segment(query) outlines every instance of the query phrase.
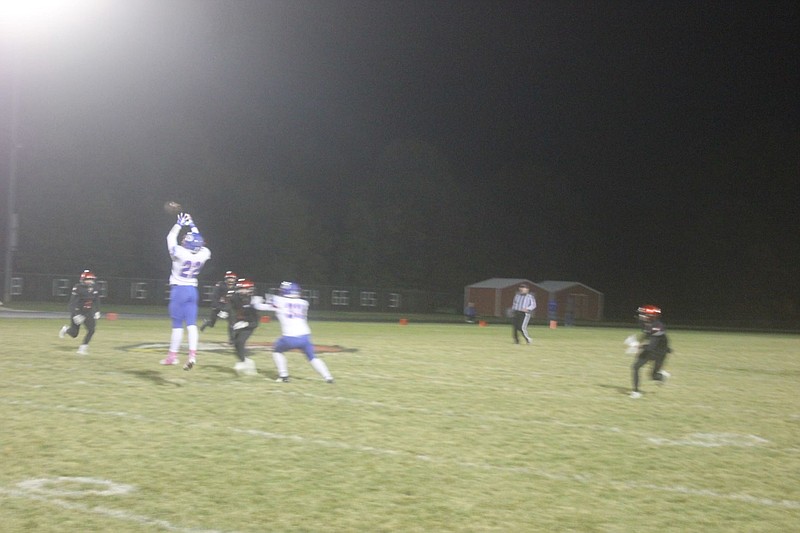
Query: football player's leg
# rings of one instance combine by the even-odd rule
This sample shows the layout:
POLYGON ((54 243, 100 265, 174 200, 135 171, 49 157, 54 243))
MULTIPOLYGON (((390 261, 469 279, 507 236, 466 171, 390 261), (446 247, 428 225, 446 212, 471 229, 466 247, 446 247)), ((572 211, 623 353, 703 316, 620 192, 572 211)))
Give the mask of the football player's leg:
POLYGON ((247 346, 248 341, 254 331, 253 329, 245 329, 242 333, 242 355, 243 359, 247 364, 248 370, 255 371, 255 365, 253 361, 249 358, 250 352, 247 346))
POLYGON ((167 360, 171 361, 177 357, 177 353, 180 348, 183 336, 183 312, 182 291, 183 287, 177 286, 173 286, 171 289, 169 306, 168 307, 171 319, 172 326, 168 356, 167 360))
POLYGON ((214 327, 217 319, 218 318, 217 313, 218 315, 219 309, 217 308, 211 308, 210 314, 203 322, 199 329, 202 331, 207 327, 214 327))
POLYGON ((189 325, 186 327, 187 333, 187 337, 189 349, 189 357, 192 358, 196 357, 196 354, 199 342, 199 333, 197 325, 189 325))
POLYGON ((289 347, 285 337, 281 337, 276 341, 274 345, 272 357, 277 370, 279 379, 288 379, 288 366, 286 358, 283 352, 289 347))
POLYGON ((182 303, 182 312, 183 318, 186 324, 188 344, 189 346, 189 357, 191 358, 195 356, 198 344, 199 335, 197 326, 196 326, 198 310, 198 290, 194 287, 186 287, 185 298, 182 303))
POLYGON ((667 355, 666 353, 655 356, 652 374, 652 379, 658 381, 663 381, 664 377, 662 374, 662 368, 667 355))
POLYGON ((86 334, 83 340, 83 345, 88 345, 92 338, 95 332, 96 326, 96 322, 93 316, 90 313, 85 320, 84 325, 86 328, 86 334))
POLYGON ((235 334, 235 345, 238 357, 240 361, 244 361, 247 357, 247 342, 249 338, 252 334, 254 330, 248 329, 243 329, 241 330, 237 330, 235 334))
POLYGON ((172 328, 171 333, 169 349, 169 356, 176 355, 180 348, 182 342, 183 334, 183 327, 174 327, 174 323, 172 328))
POLYGON ((524 313, 522 323, 520 329, 527 343, 529 344, 531 343, 531 339, 528 332, 528 326, 530 318, 530 314, 524 313))
POLYGON ((300 347, 304 352, 309 362, 316 372, 322 376, 325 381, 332 382, 333 378, 326 364, 323 360, 316 357, 312 341, 309 335, 299 338, 300 347))
POLYGON ((633 392, 639 392, 639 372, 640 368, 646 364, 649 358, 644 351, 643 353, 639 355, 635 361, 632 366, 632 370, 633 392))

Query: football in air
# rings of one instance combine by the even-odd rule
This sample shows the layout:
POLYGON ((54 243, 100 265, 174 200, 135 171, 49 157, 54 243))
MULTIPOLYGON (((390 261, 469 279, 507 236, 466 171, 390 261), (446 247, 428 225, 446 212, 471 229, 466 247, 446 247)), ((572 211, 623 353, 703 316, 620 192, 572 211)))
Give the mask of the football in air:
POLYGON ((176 215, 182 212, 183 208, 180 204, 174 201, 167 201, 164 205, 164 209, 166 213, 172 215, 176 215))

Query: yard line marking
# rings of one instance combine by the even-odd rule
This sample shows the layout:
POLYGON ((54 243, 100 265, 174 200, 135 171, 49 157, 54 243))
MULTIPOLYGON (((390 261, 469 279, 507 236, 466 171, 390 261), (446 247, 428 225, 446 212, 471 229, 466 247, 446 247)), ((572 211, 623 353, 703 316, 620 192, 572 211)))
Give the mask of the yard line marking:
POLYGON ((53 406, 43 405, 27 401, 2 400, 3 404, 24 405, 45 410, 64 410, 81 414, 105 415, 129 418, 147 423, 164 424, 181 427, 216 429, 226 429, 231 432, 265 439, 286 441, 300 445, 320 446, 393 457, 406 457, 432 464, 464 468, 532 475, 556 481, 574 482, 597 487, 624 490, 634 490, 643 489, 659 492, 676 493, 737 501, 770 507, 779 507, 791 509, 800 509, 800 501, 792 500, 779 500, 739 493, 725 493, 709 489, 699 489, 677 485, 662 485, 625 481, 599 479, 595 476, 581 473, 565 474, 524 466, 514 467, 506 467, 483 463, 457 461, 425 454, 416 454, 412 452, 351 444, 347 442, 276 433, 255 429, 246 429, 222 426, 213 422, 190 423, 177 420, 161 420, 121 411, 103 411, 81 408, 72 408, 61 405, 53 406))
POLYGON ((705 447, 720 447, 724 446, 741 447, 751 447, 769 443, 769 441, 755 435, 750 434, 744 435, 732 433, 693 433, 685 436, 683 439, 670 439, 658 437, 650 437, 646 440, 658 445, 686 446, 705 447))
POLYGON ((303 437, 296 435, 286 435, 252 429, 227 428, 231 431, 267 439, 284 440, 304 445, 308 444, 313 445, 387 456, 404 456, 429 463, 465 468, 533 475, 555 481, 574 482, 586 485, 610 488, 621 490, 637 490, 644 489, 659 492, 676 493, 737 501, 770 507, 781 507, 791 509, 800 509, 800 501, 783 499, 779 500, 740 493, 725 493, 709 489, 699 489, 678 485, 673 486, 624 481, 598 479, 590 474, 565 474, 522 466, 518 467, 505 467, 481 463, 457 461, 404 451, 349 444, 345 442, 303 437))
POLYGON ((58 496, 81 496, 85 495, 106 496, 126 494, 134 490, 133 486, 123 484, 115 483, 109 480, 86 477, 76 477, 61 476, 53 478, 44 478, 30 479, 17 483, 17 487, 27 492, 36 493, 43 495, 58 496), (106 488, 99 490, 90 488, 78 490, 66 490, 55 488, 59 483, 72 484, 81 484, 93 486, 102 486, 106 488))
POLYGON ((153 526, 170 531, 185 533, 235 533, 217 530, 190 528, 175 525, 165 520, 131 513, 126 511, 99 506, 93 506, 38 494, 27 490, 11 489, 0 487, 0 495, 21 498, 54 505, 66 510, 77 511, 94 514, 147 526, 153 526))
POLYGON ((627 433, 642 437, 647 435, 627 432, 619 427, 567 422, 555 419, 546 420, 542 419, 524 419, 491 415, 483 415, 451 410, 435 410, 423 407, 395 405, 377 401, 367 401, 345 397, 333 397, 295 391, 271 390, 270 394, 310 398, 316 401, 320 400, 351 403, 352 404, 409 412, 414 412, 438 416, 463 418, 494 422, 506 422, 510 423, 552 425, 576 429, 587 429, 600 432, 621 433, 627 433))
MULTIPOLYGON (((467 413, 459 411, 434 410, 423 407, 394 405, 376 401, 366 401, 344 397, 334 397, 294 391, 270 390, 270 394, 307 398, 317 401, 327 401, 344 402, 356 405, 407 412, 414 412, 434 416, 460 418, 485 422, 547 425, 573 429, 630 436, 646 440, 655 445, 678 445, 708 447, 733 446, 738 447, 746 446, 752 447, 770 443, 767 439, 754 435, 742 435, 730 433, 696 433, 679 440, 665 438, 632 430, 627 430, 614 426, 569 422, 557 419, 530 418, 526 419, 467 413)), ((125 412, 105 411, 60 405, 44 405, 24 400, 14 400, 0 399, 0 403, 15 405, 27 405, 34 408, 52 410, 57 409, 82 414, 126 417, 146 421, 151 420, 139 415, 125 412)), ((794 448, 777 450, 782 453, 794 453, 794 448)), ((775 447, 769 450, 776 451, 775 447)))

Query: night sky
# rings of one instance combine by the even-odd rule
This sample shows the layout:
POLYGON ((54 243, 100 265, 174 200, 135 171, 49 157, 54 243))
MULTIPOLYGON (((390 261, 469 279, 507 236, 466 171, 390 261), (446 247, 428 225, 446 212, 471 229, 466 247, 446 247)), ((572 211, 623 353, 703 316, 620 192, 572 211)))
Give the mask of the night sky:
MULTIPOLYGON (((605 294, 607 317, 629 317, 642 302, 662 305, 666 316, 682 322, 714 315, 736 321, 751 317, 800 324, 798 205, 800 197, 800 49, 800 11, 794 2, 449 1, 303 0, 269 1, 137 0, 100 3, 18 46, 20 88, 18 199, 20 242, 15 271, 71 274, 90 266, 102 277, 141 275, 166 278, 169 266, 163 238, 172 223, 160 207, 171 198, 189 207, 214 254, 204 274, 213 279, 229 268, 263 282, 292 277, 305 284, 367 283, 459 292, 464 285, 492 277, 579 281, 605 294)), ((4 35, 1 76, 2 167, 8 175, 11 67, 10 39, 4 35)), ((0 212, 5 243, 7 180, 3 179, 0 212)))

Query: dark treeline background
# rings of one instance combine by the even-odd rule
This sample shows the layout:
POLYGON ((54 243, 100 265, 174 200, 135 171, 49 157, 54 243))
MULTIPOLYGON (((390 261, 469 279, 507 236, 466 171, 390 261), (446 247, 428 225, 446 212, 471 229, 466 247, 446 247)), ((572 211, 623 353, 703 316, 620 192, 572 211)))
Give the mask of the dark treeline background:
MULTIPOLYGON (((169 265, 164 239, 172 221, 161 209, 166 200, 181 201, 194 216, 214 253, 202 276, 213 280, 229 269, 258 281, 296 280, 302 284, 352 285, 461 292, 465 285, 491 277, 578 281, 604 293, 607 318, 629 319, 640 303, 660 304, 669 323, 712 319, 800 326, 800 241, 796 214, 800 188, 800 50, 797 39, 800 11, 796 2, 630 2, 623 0, 583 3, 476 0, 336 0, 139 0, 127 2, 92 2, 92 12, 71 9, 46 30, 14 42, 10 32, 0 32, 0 167, 7 176, 13 85, 19 86, 19 157, 17 205, 21 225, 15 272, 75 274, 88 267, 101 276, 167 277, 169 265)), ((0 179, 0 243, 6 249, 8 179, 0 179)))
MULTIPOLYGON (((34 154, 27 156, 18 192, 21 226, 16 271, 71 274, 90 267, 103 276, 166 277, 169 267, 164 238, 173 221, 161 208, 166 199, 178 199, 192 212, 214 255, 203 276, 212 279, 229 269, 258 280, 296 279, 308 284, 346 284, 460 292, 465 285, 493 276, 579 281, 605 293, 608 318, 627 317, 640 301, 656 301, 681 320, 717 318, 769 320, 782 323, 798 319, 797 228, 774 234, 774 220, 791 220, 793 207, 786 192, 760 186, 780 161, 779 152, 792 148, 773 138, 755 136, 732 143, 727 152, 718 154, 701 171, 713 177, 700 186, 685 176, 652 175, 646 195, 627 190, 625 185, 594 184, 587 176, 560 175, 531 163, 496 170, 495 176, 457 175, 458 168, 432 145, 413 140, 393 142, 355 172, 344 167, 334 181, 316 173, 304 150, 299 150, 289 171, 279 175, 200 157, 183 174, 170 172, 175 154, 158 154, 158 141, 130 147, 125 139, 94 138, 84 146, 63 147, 82 155, 34 154), (764 197, 773 209, 753 214, 754 197, 764 197), (127 155, 130 166, 118 167, 109 153, 127 155), (748 183, 743 190, 731 190, 730 183, 748 183)), ((335 150, 313 156, 335 158, 335 150)))

